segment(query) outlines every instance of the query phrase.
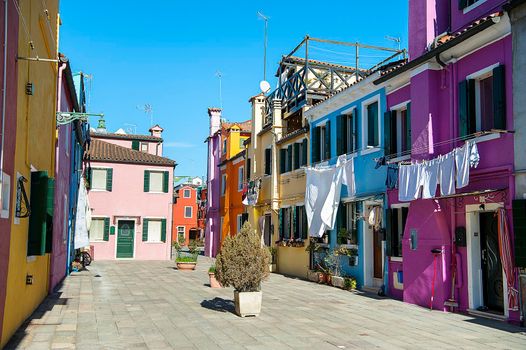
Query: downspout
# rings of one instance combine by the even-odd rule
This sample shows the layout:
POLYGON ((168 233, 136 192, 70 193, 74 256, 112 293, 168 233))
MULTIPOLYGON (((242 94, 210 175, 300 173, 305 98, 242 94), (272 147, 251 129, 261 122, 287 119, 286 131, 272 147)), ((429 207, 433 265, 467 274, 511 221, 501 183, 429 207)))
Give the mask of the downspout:
POLYGON ((61 97, 62 79, 62 75, 67 66, 67 59, 60 57, 58 61, 62 62, 61 66, 59 68, 58 73, 57 92, 57 112, 60 112, 61 106, 61 97))
POLYGON ((8 0, 4 0, 4 41, 3 64, 3 71, 2 94, 2 107, 1 124, 1 128, 0 155, 0 191, 2 190, 1 186, 3 183, 4 150, 5 130, 6 109, 7 79, 7 52, 8 30, 8 0))

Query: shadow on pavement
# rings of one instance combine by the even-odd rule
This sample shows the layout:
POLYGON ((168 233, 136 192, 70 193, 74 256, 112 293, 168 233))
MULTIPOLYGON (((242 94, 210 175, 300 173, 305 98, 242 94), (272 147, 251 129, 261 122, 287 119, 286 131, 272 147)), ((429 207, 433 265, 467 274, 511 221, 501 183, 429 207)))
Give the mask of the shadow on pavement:
POLYGON ((217 298, 215 298, 211 300, 206 300, 202 301, 200 305, 205 308, 221 312, 226 312, 235 313, 235 306, 233 300, 228 300, 221 298, 215 297, 217 298))
POLYGON ((472 316, 474 318, 464 321, 466 322, 475 324, 507 332, 512 333, 521 333, 526 335, 526 329, 520 327, 503 321, 494 320, 481 317, 472 316))

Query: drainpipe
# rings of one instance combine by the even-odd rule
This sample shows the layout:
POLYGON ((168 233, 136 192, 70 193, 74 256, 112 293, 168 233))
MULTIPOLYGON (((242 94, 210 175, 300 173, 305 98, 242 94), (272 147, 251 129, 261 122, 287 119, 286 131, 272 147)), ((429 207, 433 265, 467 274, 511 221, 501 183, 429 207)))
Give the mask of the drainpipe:
MULTIPOLYGON (((7 58, 8 26, 8 0, 4 0, 4 41, 3 64, 3 71, 2 94, 2 103, 1 126, 1 131, 0 138, 1 136, 0 149, 0 187, 3 183, 3 177, 4 155, 5 126, 6 113, 7 75, 7 58)), ((1 186, 0 189, 1 192, 1 186)))
POLYGON ((61 97, 62 77, 63 71, 66 69, 67 65, 68 59, 64 57, 60 57, 58 62, 62 62, 62 63, 59 68, 58 72, 57 93, 57 112, 59 112, 61 108, 61 97))

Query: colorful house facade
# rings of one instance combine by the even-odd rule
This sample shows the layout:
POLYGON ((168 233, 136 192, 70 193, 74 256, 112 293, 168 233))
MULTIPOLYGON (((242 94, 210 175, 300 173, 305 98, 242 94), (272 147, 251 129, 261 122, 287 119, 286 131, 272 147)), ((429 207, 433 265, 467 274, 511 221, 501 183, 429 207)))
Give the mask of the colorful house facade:
POLYGON ((409 114, 411 150, 406 152, 392 146, 387 153, 388 163, 399 166, 399 186, 388 191, 389 216, 391 227, 387 233, 389 294, 407 302, 435 309, 466 311, 511 321, 519 320, 516 269, 508 253, 513 251, 512 201, 515 196, 514 157, 514 127, 512 101, 512 40, 509 17, 502 7, 507 1, 461 1, 452 7, 449 1, 409 1, 409 61, 384 73, 374 84, 387 87, 387 118, 393 126, 404 112, 409 114), (451 157, 455 157, 455 170, 448 170, 451 163, 451 157), (418 178, 416 173, 425 168, 425 176, 418 178), (460 158, 464 151, 469 151, 470 158, 460 158), (440 175, 432 174, 438 163, 440 175))
POLYGON ((51 209, 53 205, 53 190, 55 171, 55 157, 58 62, 37 62, 30 59, 36 56, 58 60, 58 35, 57 31, 59 26, 58 1, 46 1, 46 9, 41 3, 27 2, 18 2, 19 12, 12 2, 4 2, 8 7, 8 17, 5 24, 8 28, 8 36, 11 40, 15 34, 19 43, 8 48, 9 55, 18 57, 16 70, 11 66, 8 72, 11 80, 15 71, 17 94, 15 99, 12 89, 9 110, 10 116, 6 124, 16 137, 16 145, 13 153, 13 145, 9 139, 5 144, 6 164, 15 163, 11 175, 9 222, 11 226, 9 244, 9 260, 7 266, 3 265, 7 272, 1 341, 0 347, 4 345, 13 333, 36 308, 49 292, 50 255, 52 248, 51 209), (17 23, 23 20, 26 31, 17 31, 17 23), (11 121, 16 120, 16 129, 11 121))
POLYGON ((187 246, 191 240, 201 240, 201 232, 198 226, 198 186, 188 183, 184 183, 174 187, 173 221, 172 234, 172 242, 178 242, 183 237, 187 246))
POLYGON ((138 260, 169 260, 171 256, 171 232, 173 191, 172 180, 175 161, 162 156, 162 129, 157 125, 150 129, 150 135, 135 135, 107 133, 102 119, 96 132, 91 132, 91 141, 86 159, 88 163, 89 202, 92 209, 92 219, 89 234, 90 242, 94 250, 93 260, 133 259, 138 260))
POLYGON ((244 192, 246 189, 246 179, 247 167, 245 159, 245 149, 244 142, 250 137, 251 125, 251 120, 238 123, 234 122, 230 123, 224 122, 221 124, 222 154, 218 165, 220 173, 221 184, 220 199, 220 236, 221 244, 228 235, 232 236, 238 233, 244 222, 248 220, 242 201, 244 192))

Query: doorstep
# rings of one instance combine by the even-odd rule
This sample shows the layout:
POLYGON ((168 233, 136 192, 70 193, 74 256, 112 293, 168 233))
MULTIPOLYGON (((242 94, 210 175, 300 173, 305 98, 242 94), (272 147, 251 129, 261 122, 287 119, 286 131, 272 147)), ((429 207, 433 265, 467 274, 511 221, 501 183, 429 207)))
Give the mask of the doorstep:
POLYGON ((503 321, 505 322, 507 321, 507 317, 505 315, 489 312, 480 311, 473 309, 469 309, 467 310, 468 314, 475 316, 499 321, 503 321))

